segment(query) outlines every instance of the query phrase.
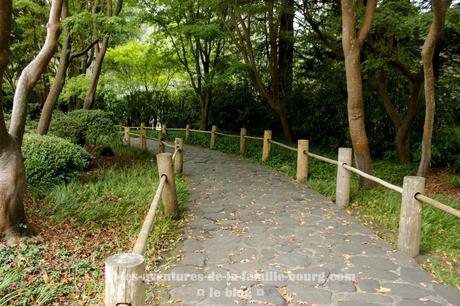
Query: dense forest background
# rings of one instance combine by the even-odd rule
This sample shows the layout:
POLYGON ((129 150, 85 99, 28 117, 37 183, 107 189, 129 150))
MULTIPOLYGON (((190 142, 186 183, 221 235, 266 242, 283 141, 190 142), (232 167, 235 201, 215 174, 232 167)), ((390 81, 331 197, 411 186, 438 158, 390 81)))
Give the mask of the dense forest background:
MULTIPOLYGON (((278 137, 283 137, 283 123, 276 105, 282 106, 287 126, 284 135, 287 139, 308 138, 315 147, 334 150, 339 146, 351 146, 347 112, 347 91, 341 37, 341 3, 336 1, 273 1, 271 9, 262 2, 242 5, 236 10, 229 9, 225 1, 206 0, 196 1, 125 1, 119 14, 107 12, 104 1, 68 1, 63 19, 63 33, 60 37, 59 47, 29 99, 29 117, 37 120, 47 100, 59 82, 63 87, 56 96, 58 110, 66 112, 84 107, 98 108, 112 112, 120 124, 133 125, 161 122, 178 128, 188 124, 207 129, 213 123, 223 130, 238 131, 240 127, 247 127, 252 134, 261 134, 264 129, 272 129, 278 137), (99 79, 94 97, 91 92, 95 77, 99 79), (98 67, 101 56, 103 60, 102 69, 98 67), (276 47, 272 48, 271 40, 275 40, 276 47), (280 91, 273 88, 281 83, 280 91), (270 101, 267 95, 279 101, 270 101), (250 34, 249 41, 242 37, 250 34)), ((423 75, 421 51, 432 20, 430 3, 391 0, 379 2, 361 55, 366 127, 372 158, 390 158, 404 163, 420 160, 424 117, 423 75)), ((447 13, 444 29, 434 52, 434 72, 436 79, 436 109, 432 165, 447 166, 456 171, 460 170, 460 95, 458 89, 460 74, 460 8, 454 3, 447 13)), ((49 1, 25 0, 15 2, 10 63, 5 72, 4 107, 7 113, 11 110, 13 96, 20 73, 44 43, 49 1)), ((364 8, 357 7, 358 20, 363 16, 364 8)))

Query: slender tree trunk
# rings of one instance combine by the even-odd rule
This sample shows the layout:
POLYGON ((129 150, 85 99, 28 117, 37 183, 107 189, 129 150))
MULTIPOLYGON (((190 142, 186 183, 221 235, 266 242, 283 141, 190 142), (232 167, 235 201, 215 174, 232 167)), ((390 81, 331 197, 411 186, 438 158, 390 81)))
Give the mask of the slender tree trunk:
POLYGON ((279 118, 281 126, 283 131, 283 135, 286 140, 290 142, 292 142, 292 136, 287 118, 285 108, 283 104, 279 102, 276 102, 278 106, 274 108, 275 111, 279 118))
MULTIPOLYGON (((70 53, 70 32, 68 27, 65 27, 64 32, 64 38, 61 51, 60 60, 57 72, 53 83, 42 110, 37 128, 37 132, 41 135, 47 134, 50 124, 52 116, 56 103, 63 88, 65 84, 66 75, 69 63, 70 53)), ((69 13, 68 8, 68 0, 64 0, 61 18, 63 20, 67 17, 69 13)))
POLYGON ((281 17, 280 20, 279 49, 279 68, 280 72, 281 88, 280 88, 283 99, 291 94, 293 83, 293 68, 294 46, 294 19, 295 15, 294 0, 283 0, 281 17))
POLYGON ((102 68, 103 60, 105 56, 108 47, 109 39, 108 33, 104 38, 101 45, 98 53, 96 57, 95 63, 93 69, 89 87, 87 92, 83 106, 84 109, 90 109, 94 101, 98 83, 102 68))
POLYGON ((424 72, 425 86, 425 101, 426 105, 424 126, 422 142, 422 153, 417 175, 420 176, 426 176, 430 168, 431 158, 431 153, 433 129, 435 112, 435 78, 433 68, 433 57, 436 45, 441 35, 442 30, 444 26, 445 17, 448 9, 451 3, 451 0, 433 0, 432 4, 433 20, 428 34, 422 49, 422 59, 424 72))
MULTIPOLYGON (((2 130, 4 126, 4 120, 0 125, 0 232, 4 233, 10 236, 10 241, 15 239, 18 234, 20 234, 21 224, 25 224, 26 220, 23 203, 23 198, 25 190, 25 179, 24 164, 20 148, 22 143, 26 120, 27 110, 27 99, 51 59, 57 47, 60 28, 60 18, 62 6, 62 0, 54 0, 51 5, 46 37, 45 44, 33 61, 23 70, 17 84, 13 102, 13 108, 9 132, 2 130)), ((5 26, 9 29, 11 22, 11 1, 0 0, 0 25, 5 26)), ((2 37, 6 32, 0 30, 1 51, 8 50, 8 38, 2 37)), ((9 30, 5 31, 9 34, 9 30)))
MULTIPOLYGON (((360 55, 362 46, 372 23, 373 17, 375 13, 376 4, 376 0, 368 0, 365 15, 358 36, 356 33, 356 3, 351 0, 342 0, 342 40, 345 62, 348 98, 347 106, 348 110, 349 129, 357 168, 371 175, 373 171, 372 162, 365 125, 365 118, 361 69, 361 60, 360 55)), ((368 188, 374 186, 373 182, 360 177, 359 184, 361 188, 368 188)))
MULTIPOLYGON (((354 154, 357 168, 367 173, 372 173, 373 171, 372 162, 365 125, 364 107, 362 81, 361 68, 360 53, 361 51, 359 47, 354 45, 348 53, 345 53, 345 60, 348 96, 348 115, 350 135, 352 140, 354 154)), ((365 188, 372 187, 373 183, 360 177, 360 187, 365 188)))
POLYGON ((200 94, 201 104, 201 111, 200 126, 200 130, 206 130, 207 126, 208 126, 209 112, 211 96, 211 93, 206 89, 204 90, 206 91, 203 96, 201 95, 200 94))

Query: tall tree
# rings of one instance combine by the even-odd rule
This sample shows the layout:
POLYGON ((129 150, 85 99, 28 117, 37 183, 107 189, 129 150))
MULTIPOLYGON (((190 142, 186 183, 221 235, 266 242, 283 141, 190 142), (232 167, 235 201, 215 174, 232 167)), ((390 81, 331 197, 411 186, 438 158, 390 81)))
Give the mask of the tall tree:
MULTIPOLYGON (((87 92, 83 106, 84 109, 90 109, 94 101, 97 87, 102 68, 103 61, 109 44, 110 36, 110 32, 104 34, 104 36, 101 43, 95 46, 96 50, 97 50, 94 65, 92 71, 90 83, 87 92)), ((118 17, 122 9, 123 4, 123 0, 117 0, 117 2, 114 11, 112 0, 106 0, 106 17, 118 17)))
POLYGON ((175 1, 161 1, 145 1, 145 4, 150 8, 152 17, 155 24, 159 26, 171 43, 180 63, 188 75, 192 87, 200 103, 201 112, 200 125, 200 129, 206 129, 208 125, 208 121, 209 113, 213 98, 213 88, 215 79, 223 60, 226 43, 226 38, 223 32, 223 25, 226 18, 226 14, 221 14, 218 1, 199 1, 195 0, 175 1))
POLYGON ((274 0, 261 1, 243 4, 233 1, 229 1, 230 20, 228 30, 248 69, 254 86, 264 102, 268 104, 277 115, 283 130, 284 137, 290 141, 292 137, 287 118, 283 90, 289 89, 290 84, 286 87, 282 85, 289 84, 292 73, 291 68, 284 66, 292 63, 293 46, 292 35, 290 29, 291 20, 293 12, 292 3, 286 0, 281 3, 274 0), (280 36, 290 33, 281 40, 280 36), (279 28, 282 20, 284 28, 279 28), (267 70, 268 78, 264 77, 267 70))
MULTIPOLYGON (((64 27, 63 39, 59 63, 55 78, 44 104, 37 128, 37 132, 42 135, 46 134, 48 130, 51 120, 53 110, 64 85, 68 66, 69 64, 71 45, 70 30, 68 26, 64 27)), ((68 17, 69 13, 68 0, 64 0, 63 5, 61 19, 64 20, 68 17)))
MULTIPOLYGON (((23 198, 25 190, 25 181, 24 164, 21 152, 21 148, 25 127, 27 112, 27 100, 29 95, 45 70, 57 47, 60 30, 60 18, 62 6, 62 0, 52 0, 47 28, 47 34, 44 45, 38 54, 22 72, 17 84, 16 90, 14 95, 13 108, 9 130, 6 130, 6 125, 3 118, 3 111, 1 112, 0 135, 0 232, 4 233, 14 239, 20 230, 19 225, 26 222, 23 203, 23 198)), ((0 65, 6 63, 7 57, 8 45, 11 22, 11 1, 3 0, 0 3, 0 22, 1 28, 0 32, 1 52, 3 59, 0 65)), ((3 74, 3 66, 0 70, 3 74)))
MULTIPOLYGON (((372 23, 376 8, 377 0, 368 0, 365 9, 364 17, 358 33, 356 32, 357 20, 357 1, 351 0, 341 0, 342 10, 342 42, 345 61, 345 66, 347 83, 348 103, 348 111, 349 127, 357 168, 365 172, 371 174, 373 170, 367 134, 365 124, 365 119, 361 65, 361 50, 372 23)), ((372 182, 360 176, 360 187, 365 188, 373 186, 372 182)))
POLYGON ((432 139, 436 103, 435 102, 435 79, 433 65, 433 57, 437 43, 441 35, 444 25, 446 14, 451 4, 452 0, 431 0, 433 17, 431 26, 422 49, 422 57, 425 85, 424 89, 425 95, 425 118, 422 142, 422 153, 417 175, 422 176, 426 176, 430 168, 432 139))

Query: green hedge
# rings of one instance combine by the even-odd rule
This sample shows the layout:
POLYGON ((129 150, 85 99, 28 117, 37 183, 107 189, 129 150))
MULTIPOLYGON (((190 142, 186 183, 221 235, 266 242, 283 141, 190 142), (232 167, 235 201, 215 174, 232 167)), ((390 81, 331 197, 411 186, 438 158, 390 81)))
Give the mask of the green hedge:
POLYGON ((30 188, 49 188, 55 185, 67 182, 80 172, 88 168, 92 157, 81 147, 65 139, 53 136, 41 136, 37 134, 26 134, 24 138, 22 149, 25 165, 27 185, 30 188))
POLYGON ((50 129, 50 133, 56 136, 67 139, 82 146, 88 144, 107 144, 111 142, 115 139, 116 132, 114 119, 112 114, 101 110, 76 110, 66 114, 60 113, 55 114, 51 123, 50 129))

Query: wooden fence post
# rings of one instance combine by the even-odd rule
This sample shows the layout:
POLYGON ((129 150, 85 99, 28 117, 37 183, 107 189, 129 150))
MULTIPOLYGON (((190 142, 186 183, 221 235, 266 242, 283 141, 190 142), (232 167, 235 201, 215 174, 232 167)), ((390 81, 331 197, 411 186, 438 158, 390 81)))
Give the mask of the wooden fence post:
POLYGON ((217 130, 217 126, 215 125, 213 125, 211 131, 210 148, 211 149, 215 149, 216 143, 217 133, 216 135, 217 130))
POLYGON ((402 199, 401 207, 399 228, 398 249, 407 255, 414 257, 419 254, 421 234, 422 218, 422 204, 414 197, 418 193, 423 193, 425 188, 425 178, 414 176, 404 176, 402 199))
POLYGON ((177 173, 182 173, 183 171, 183 139, 181 138, 175 138, 175 154, 176 154, 174 162, 175 164, 174 166, 176 174, 177 173))
POLYGON ((161 130, 159 134, 158 139, 159 153, 164 153, 165 151, 165 146, 163 142, 164 141, 166 140, 166 125, 164 124, 161 125, 161 130))
POLYGON ((161 132, 164 138, 164 140, 167 140, 167 134, 168 134, 167 130, 167 126, 166 124, 162 124, 161 128, 161 132))
POLYGON ((130 127, 124 127, 124 139, 123 141, 124 145, 129 146, 131 145, 130 134, 130 127))
POLYGON ((341 165, 346 164, 352 166, 352 148, 339 148, 338 155, 338 162, 336 184, 336 204, 338 208, 344 208, 348 206, 350 197, 351 177, 351 173, 341 165))
POLYGON ((246 140, 245 136, 247 135, 247 131, 246 128, 241 128, 240 133, 240 154, 243 155, 245 154, 246 148, 246 140))
POLYGON ((185 140, 186 142, 189 138, 190 134, 190 126, 188 123, 186 126, 185 136, 185 140))
POLYGON ((146 150, 147 148, 145 134, 145 124, 143 123, 141 123, 140 129, 140 133, 139 146, 140 150, 146 150))
POLYGON ((297 167, 296 178, 298 182, 302 182, 308 178, 308 161, 309 141, 307 140, 298 140, 297 162, 297 167))
POLYGON ((125 305, 140 306, 144 306, 146 298, 144 279, 143 281, 145 270, 145 261, 142 255, 130 253, 120 253, 107 258, 105 262, 105 305, 108 306, 125 305))
POLYGON ((272 131, 270 130, 265 130, 264 133, 263 148, 262 157, 262 161, 266 162, 269 158, 270 151, 271 145, 270 141, 272 137, 272 131))
POLYGON ((157 159, 158 173, 160 178, 165 174, 167 178, 166 183, 162 193, 162 198, 164 206, 165 214, 174 218, 178 218, 178 205, 177 200, 175 178, 174 167, 172 159, 172 154, 168 153, 161 153, 157 155, 157 159))

